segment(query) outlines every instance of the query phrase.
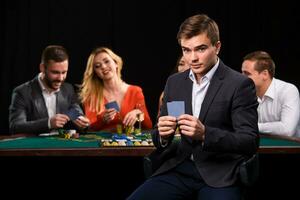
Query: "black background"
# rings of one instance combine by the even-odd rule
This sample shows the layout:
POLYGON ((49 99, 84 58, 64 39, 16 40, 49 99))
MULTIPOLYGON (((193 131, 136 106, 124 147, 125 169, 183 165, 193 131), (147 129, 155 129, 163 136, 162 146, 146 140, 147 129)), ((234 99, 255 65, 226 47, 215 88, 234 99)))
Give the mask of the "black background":
MULTIPOLYGON (((296 1, 288 0, 282 1, 249 0, 241 1, 225 0, 221 1, 203 0, 142 0, 138 1, 132 0, 87 0, 83 1, 65 0, 0 0, 0 89, 1 93, 0 104, 0 134, 8 134, 8 107, 10 103, 12 89, 18 85, 33 78, 39 71, 38 67, 42 50, 49 44, 57 44, 65 46, 68 50, 70 55, 70 63, 67 81, 74 84, 80 84, 83 76, 87 59, 92 49, 98 46, 108 46, 124 59, 122 77, 127 83, 142 86, 148 109, 154 122, 157 113, 158 99, 167 78, 175 65, 180 49, 177 43, 176 36, 180 24, 189 16, 200 13, 206 13, 219 24, 222 45, 220 57, 227 65, 239 71, 243 56, 251 51, 264 50, 270 53, 276 64, 276 77, 300 86, 300 80, 297 72, 299 63, 298 58, 300 41, 298 32, 300 21, 300 16, 296 1)), ((66 197, 91 196, 98 199, 123 199, 127 196, 143 181, 142 158, 41 158, 37 157, 25 158, 1 158, 2 187, 2 191, 9 189, 15 190, 9 193, 10 197, 16 195, 32 197, 39 190, 44 194, 56 198, 64 193, 66 197), (23 188, 27 188, 25 192, 17 192, 23 188)), ((253 194, 255 199, 273 199, 285 197, 289 200, 297 192, 296 183, 300 176, 294 173, 299 171, 299 157, 295 156, 289 158, 274 156, 263 156, 260 182, 254 188, 250 198, 253 194)))
POLYGON ((0 20, 1 78, 0 119, 1 123, 0 130, 2 134, 8 133, 8 107, 10 103, 12 89, 18 85, 33 78, 39 71, 38 67, 42 50, 49 44, 59 44, 64 46, 68 49, 70 56, 70 63, 67 81, 73 84, 80 84, 83 76, 88 56, 92 49, 98 46, 108 46, 124 59, 122 77, 127 83, 140 85, 143 89, 147 105, 153 122, 157 113, 158 99, 167 78, 175 64, 180 51, 176 36, 180 24, 189 16, 200 13, 206 13, 219 24, 222 45, 220 57, 227 65, 239 71, 243 55, 255 50, 264 50, 269 52, 275 61, 276 65, 276 77, 299 85, 300 81, 297 75, 299 38, 297 30, 300 21, 298 8, 295 1, 267 1, 257 0, 237 1, 225 0, 221 1, 201 0, 127 1, 119 0, 87 0, 83 1, 59 0, 1 0, 0 5, 0 20))

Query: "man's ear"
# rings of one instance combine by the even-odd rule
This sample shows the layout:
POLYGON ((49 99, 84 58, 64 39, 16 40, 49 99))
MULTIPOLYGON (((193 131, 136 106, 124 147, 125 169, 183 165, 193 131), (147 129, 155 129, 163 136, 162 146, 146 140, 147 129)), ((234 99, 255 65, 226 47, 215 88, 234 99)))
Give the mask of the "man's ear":
POLYGON ((40 63, 39 68, 40 68, 40 72, 43 72, 44 74, 45 70, 45 65, 42 63, 40 63))
POLYGON ((218 41, 215 46, 216 48, 216 54, 218 55, 220 51, 221 47, 221 43, 222 42, 218 41))
POLYGON ((270 75, 269 71, 265 69, 266 70, 264 70, 260 73, 264 75, 263 76, 264 80, 266 80, 270 79, 270 75))

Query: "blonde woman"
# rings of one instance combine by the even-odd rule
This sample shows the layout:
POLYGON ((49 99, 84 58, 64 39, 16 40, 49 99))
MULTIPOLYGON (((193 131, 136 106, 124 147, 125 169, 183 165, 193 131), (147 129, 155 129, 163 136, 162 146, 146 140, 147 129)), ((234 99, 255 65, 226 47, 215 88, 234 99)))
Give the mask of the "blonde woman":
POLYGON ((115 129, 118 124, 123 124, 124 127, 131 127, 139 120, 143 121, 141 124, 143 129, 152 129, 152 123, 147 110, 144 97, 142 90, 139 86, 131 85, 124 82, 121 78, 121 73, 123 62, 121 58, 108 48, 104 47, 99 47, 92 51, 88 59, 83 81, 81 87, 80 94, 79 94, 84 107, 85 114, 90 119, 90 130, 94 131, 115 129), (105 105, 110 102, 115 102, 118 104, 119 110, 115 108, 105 108, 105 105))

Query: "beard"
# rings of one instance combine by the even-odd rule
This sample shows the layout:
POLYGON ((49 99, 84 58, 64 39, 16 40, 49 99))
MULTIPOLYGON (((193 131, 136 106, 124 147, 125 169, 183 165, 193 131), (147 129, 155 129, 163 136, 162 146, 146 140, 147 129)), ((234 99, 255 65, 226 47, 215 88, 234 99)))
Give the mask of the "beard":
POLYGON ((45 73, 44 81, 47 87, 53 90, 56 90, 60 88, 64 81, 63 79, 63 81, 50 79, 47 73, 45 73), (60 85, 58 86, 55 85, 58 83, 60 83, 60 85))

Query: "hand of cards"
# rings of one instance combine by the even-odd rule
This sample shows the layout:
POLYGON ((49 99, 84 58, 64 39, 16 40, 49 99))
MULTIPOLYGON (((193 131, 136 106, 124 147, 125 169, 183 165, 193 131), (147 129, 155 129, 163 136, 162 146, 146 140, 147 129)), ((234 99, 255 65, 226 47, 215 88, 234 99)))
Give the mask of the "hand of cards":
POLYGON ((77 119, 78 118, 82 115, 79 111, 74 108, 69 109, 65 114, 71 119, 69 120, 73 120, 72 121, 77 119))
POLYGON ((120 110, 118 103, 115 101, 111 101, 113 102, 106 103, 105 106, 106 109, 114 108, 118 113, 120 110))
POLYGON ((171 102, 167 102, 167 106, 168 114, 169 116, 173 116, 177 118, 181 115, 185 113, 185 102, 183 101, 173 101, 171 102))

